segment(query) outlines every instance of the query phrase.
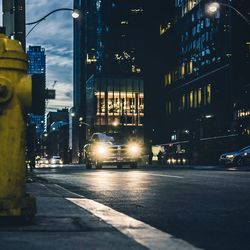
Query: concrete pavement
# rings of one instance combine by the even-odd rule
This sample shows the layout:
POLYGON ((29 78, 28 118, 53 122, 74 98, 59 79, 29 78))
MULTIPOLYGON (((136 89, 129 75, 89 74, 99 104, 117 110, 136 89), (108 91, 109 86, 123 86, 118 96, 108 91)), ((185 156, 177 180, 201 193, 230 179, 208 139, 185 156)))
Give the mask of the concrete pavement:
MULTIPOLYGON (((119 250, 128 249, 133 249, 137 250, 146 249, 197 249, 183 241, 175 238, 170 235, 153 228, 141 222, 137 227, 138 221, 132 219, 133 226, 123 223, 118 231, 112 224, 106 222, 87 210, 73 203, 69 200, 76 200, 83 201, 83 197, 61 187, 55 184, 46 182, 46 180, 38 178, 34 175, 29 178, 29 183, 27 183, 27 191, 35 196, 37 201, 37 213, 34 219, 30 224, 22 225, 0 224, 0 249, 7 250, 17 250, 21 249, 30 250, 58 250, 56 249, 65 250, 98 249, 106 250, 119 249, 119 250), (130 234, 121 233, 128 230, 130 234), (143 242, 148 242, 147 248, 143 242), (158 237, 162 238, 158 243, 158 237), (137 237, 132 236, 137 234, 137 237)), ((117 217, 118 224, 122 221, 128 221, 124 214, 115 211, 115 216, 112 216, 112 209, 106 208, 102 206, 98 211, 112 219, 115 223, 117 217)), ((97 206, 101 204, 95 203, 97 206)), ((90 201, 92 200, 84 199, 90 201)))
POLYGON ((7 250, 18 250, 22 249, 27 250, 58 250, 56 249, 65 250, 98 249, 144 249, 145 248, 116 230, 93 215, 65 199, 65 197, 77 198, 76 195, 56 185, 36 181, 27 184, 27 190, 35 196, 37 200, 37 213, 32 223, 25 225, 5 225, 0 226, 0 249, 7 250))

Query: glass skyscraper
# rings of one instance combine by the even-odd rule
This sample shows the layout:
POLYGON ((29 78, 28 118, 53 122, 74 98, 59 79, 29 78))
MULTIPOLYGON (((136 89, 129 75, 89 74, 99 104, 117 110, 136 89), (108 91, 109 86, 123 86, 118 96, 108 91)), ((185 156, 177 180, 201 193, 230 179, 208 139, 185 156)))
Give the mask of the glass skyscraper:
MULTIPOLYGON (((45 89, 46 66, 46 60, 45 49, 40 46, 29 46, 27 53, 28 57, 28 74, 32 75, 35 80, 34 76, 40 81, 35 84, 43 85, 42 86, 44 87, 40 89, 45 89)), ((45 119, 44 115, 37 115, 31 114, 30 117, 30 122, 35 124, 36 128, 37 137, 39 138, 42 134, 43 133, 45 128, 44 125, 45 119)))

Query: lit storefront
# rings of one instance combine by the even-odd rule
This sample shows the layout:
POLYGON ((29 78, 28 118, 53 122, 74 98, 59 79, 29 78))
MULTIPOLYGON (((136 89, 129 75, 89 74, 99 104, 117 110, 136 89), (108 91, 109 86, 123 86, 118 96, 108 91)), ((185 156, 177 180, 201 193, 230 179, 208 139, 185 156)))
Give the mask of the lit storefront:
POLYGON ((100 77, 102 76, 93 78, 90 85, 89 82, 88 101, 89 107, 88 120, 97 131, 102 131, 111 132, 123 129, 127 131, 134 131, 138 132, 142 131, 144 115, 144 95, 143 80, 139 77, 120 78, 112 77, 100 77), (95 109, 90 109, 92 105, 95 109))

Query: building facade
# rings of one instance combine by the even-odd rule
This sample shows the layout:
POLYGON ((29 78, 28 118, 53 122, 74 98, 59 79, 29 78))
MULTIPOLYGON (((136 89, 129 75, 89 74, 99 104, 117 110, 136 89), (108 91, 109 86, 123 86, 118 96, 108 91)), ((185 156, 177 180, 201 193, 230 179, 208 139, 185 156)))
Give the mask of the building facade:
MULTIPOLYGON (((28 72, 32 77, 34 88, 41 90, 45 90, 46 82, 46 60, 45 49, 40 46, 29 46, 28 51, 27 49, 28 61, 28 72), (40 85, 38 86, 36 88, 36 85, 40 85)), ((43 102, 43 106, 41 103, 42 109, 43 107, 42 113, 41 115, 37 115, 31 114, 30 117, 30 121, 35 124, 36 128, 36 133, 38 138, 41 136, 45 129, 44 125, 45 123, 45 100, 41 98, 41 102, 43 102)), ((43 96, 39 92, 38 95, 43 96)), ((33 104, 33 109, 35 108, 33 104)))
POLYGON ((6 31, 6 35, 7 35, 21 42, 23 48, 25 52, 26 48, 26 37, 25 16, 25 0, 4 0, 2 1, 3 11, 3 27, 4 25, 6 31))
MULTIPOLYGON (((249 24, 243 19, 231 8, 226 6, 222 6, 212 15, 206 10, 210 1, 202 0, 198 1, 188 0, 177 0, 175 3, 175 16, 173 25, 161 33, 161 46, 163 64, 161 68, 162 82, 165 90, 163 105, 165 109, 164 137, 166 142, 173 143, 189 140, 190 141, 199 141, 213 138, 244 134, 249 135, 250 124, 249 121, 249 74, 247 69, 249 69, 249 31, 249 24)), ((233 6, 242 13, 249 19, 249 14, 247 10, 249 7, 249 1, 221 1, 224 3, 233 6)))
POLYGON ((128 129, 132 128, 131 123, 141 129, 143 120, 142 115, 139 111, 135 114, 136 108, 143 99, 142 69, 140 59, 140 44, 142 40, 141 33, 143 25, 142 19, 144 18, 143 1, 112 1, 91 0, 87 1, 75 1, 75 7, 84 10, 84 15, 82 23, 75 23, 74 39, 75 49, 74 62, 74 102, 72 124, 73 133, 72 138, 73 158, 79 154, 80 150, 83 146, 87 137, 92 131, 110 131, 109 127, 115 120, 119 125, 128 129), (134 111, 133 118, 130 118, 125 107, 131 101, 131 106, 135 106, 134 111), (126 88, 131 90, 125 94, 126 88), (113 104, 113 111, 110 110, 113 104), (127 95, 131 95, 130 100, 127 95), (119 108, 115 108, 118 104, 119 108), (103 108, 106 110, 104 113, 103 108))
POLYGON ((45 140, 46 142, 46 146, 45 150, 44 155, 46 155, 50 158, 55 155, 60 156, 63 160, 64 163, 69 163, 71 159, 69 147, 69 113, 68 109, 60 109, 62 110, 58 110, 55 112, 49 112, 47 115, 47 131, 45 140))
POLYGON ((40 46, 29 46, 27 51, 28 59, 28 74, 30 74, 32 78, 33 86, 32 109, 30 114, 28 114, 27 137, 27 154, 28 158, 32 158, 36 156, 43 155, 43 143, 42 138, 45 128, 45 102, 44 95, 40 92, 45 90, 46 80, 46 59, 45 50, 40 46), (36 101, 36 105, 33 103, 36 101))

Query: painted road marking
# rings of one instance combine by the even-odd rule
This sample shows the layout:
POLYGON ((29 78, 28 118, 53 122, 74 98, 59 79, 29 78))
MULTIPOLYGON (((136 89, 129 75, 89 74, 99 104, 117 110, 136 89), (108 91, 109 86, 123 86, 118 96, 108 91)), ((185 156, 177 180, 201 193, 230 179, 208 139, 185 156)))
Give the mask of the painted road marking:
POLYGON ((195 250, 200 249, 193 246, 187 242, 183 240, 177 238, 167 233, 165 233, 147 224, 128 216, 100 203, 96 202, 96 201, 84 198, 66 198, 70 201, 91 213, 101 219, 105 222, 111 225, 125 235, 131 238, 140 244, 148 248, 148 249, 157 250, 195 250))
POLYGON ((185 177, 180 176, 171 175, 157 174, 149 174, 147 175, 158 176, 163 177, 176 178, 180 178, 181 179, 185 177))

